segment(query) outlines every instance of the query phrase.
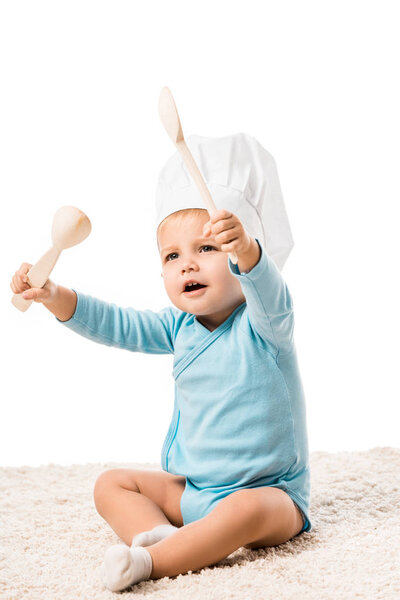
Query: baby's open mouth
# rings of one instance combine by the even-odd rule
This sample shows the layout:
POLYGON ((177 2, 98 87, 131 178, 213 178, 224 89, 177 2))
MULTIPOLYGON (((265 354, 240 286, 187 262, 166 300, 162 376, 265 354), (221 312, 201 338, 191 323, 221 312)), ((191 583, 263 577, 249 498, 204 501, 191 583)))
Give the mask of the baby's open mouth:
POLYGON ((187 294, 189 294, 206 287, 208 286, 201 284, 197 283, 193 283, 191 284, 187 284, 184 289, 183 292, 187 294))

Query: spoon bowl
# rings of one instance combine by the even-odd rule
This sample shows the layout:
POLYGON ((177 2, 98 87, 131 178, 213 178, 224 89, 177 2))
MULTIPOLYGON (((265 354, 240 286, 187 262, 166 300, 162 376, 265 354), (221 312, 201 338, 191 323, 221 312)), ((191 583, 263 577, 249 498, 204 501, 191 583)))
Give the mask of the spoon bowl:
POLYGON ((166 131, 170 138, 175 144, 184 140, 183 132, 175 102, 171 93, 168 87, 164 87, 161 91, 159 98, 159 115, 166 131))
POLYGON ((89 219, 81 210, 76 207, 67 205, 58 209, 53 218, 52 233, 52 239, 53 245, 62 250, 69 248, 83 241, 91 232, 91 224, 89 219))

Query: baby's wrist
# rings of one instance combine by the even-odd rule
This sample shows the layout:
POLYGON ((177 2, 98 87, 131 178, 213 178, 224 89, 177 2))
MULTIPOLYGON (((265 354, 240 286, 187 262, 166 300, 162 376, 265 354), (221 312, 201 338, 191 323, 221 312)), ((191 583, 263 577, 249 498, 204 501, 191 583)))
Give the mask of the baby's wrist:
POLYGON ((45 287, 46 287, 49 293, 49 298, 45 301, 53 304, 56 302, 59 295, 59 286, 55 283, 49 279, 46 283, 45 287))

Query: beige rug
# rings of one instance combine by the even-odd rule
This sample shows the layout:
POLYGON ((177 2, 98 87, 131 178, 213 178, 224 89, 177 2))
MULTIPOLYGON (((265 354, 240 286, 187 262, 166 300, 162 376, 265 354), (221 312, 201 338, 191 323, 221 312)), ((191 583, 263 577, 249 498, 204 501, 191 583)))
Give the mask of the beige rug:
POLYGON ((102 558, 107 547, 121 541, 96 512, 92 498, 92 490, 96 478, 104 469, 116 467, 161 468, 155 464, 114 463, 64 466, 52 465, 38 467, 0 468, 0 599, 59 600, 128 598, 165 599, 277 599, 310 600, 349 599, 400 600, 400 448, 378 447, 368 451, 335 453, 315 452, 311 454, 311 515, 313 529, 278 547, 255 550, 239 549, 214 567, 175 577, 142 582, 120 594, 114 594, 103 587, 100 574, 102 558))

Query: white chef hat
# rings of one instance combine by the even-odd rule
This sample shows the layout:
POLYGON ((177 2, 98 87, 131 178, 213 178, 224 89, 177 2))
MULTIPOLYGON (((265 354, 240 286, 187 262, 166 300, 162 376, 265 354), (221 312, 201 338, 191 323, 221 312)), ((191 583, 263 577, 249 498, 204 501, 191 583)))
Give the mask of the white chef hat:
MULTIPOLYGON (((255 138, 243 133, 216 138, 210 138, 192 134, 185 141, 206 183, 217 209, 225 209, 233 213, 240 219, 250 236, 257 238, 281 271, 294 244, 285 208, 274 158, 255 138)), ((156 191, 156 228, 169 215, 179 210, 191 208, 206 208, 200 193, 179 153, 177 151, 167 162, 160 173, 156 191)))

